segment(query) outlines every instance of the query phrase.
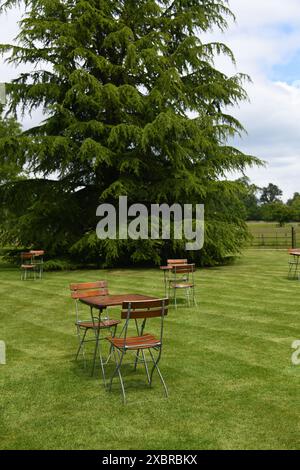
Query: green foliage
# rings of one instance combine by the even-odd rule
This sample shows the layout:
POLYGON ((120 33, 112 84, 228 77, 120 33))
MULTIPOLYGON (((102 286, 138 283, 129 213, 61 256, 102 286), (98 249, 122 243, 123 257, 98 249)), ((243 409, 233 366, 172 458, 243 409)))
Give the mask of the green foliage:
MULTIPOLYGON (((228 139, 243 131, 242 125, 225 111, 247 97, 242 83, 249 78, 241 74, 227 76, 214 67, 214 56, 225 53, 233 61, 233 53, 222 43, 203 43, 201 36, 213 27, 226 28, 228 18, 233 17, 225 1, 187 0, 89 0, 26 0, 27 12, 22 21, 17 44, 0 46, 2 53, 9 53, 10 64, 32 64, 32 72, 21 74, 7 86, 10 111, 14 113, 20 107, 26 113, 41 107, 47 117, 41 125, 26 131, 19 140, 24 161, 33 178, 2 187, 2 197, 11 215, 4 223, 6 239, 25 244, 38 244, 54 255, 65 253, 98 261, 99 257, 108 264, 154 262, 179 251, 178 241, 159 243, 151 241, 94 241, 90 235, 96 228, 95 212, 100 202, 116 202, 119 195, 127 195, 129 202, 153 203, 158 202, 202 203, 206 204, 207 239, 204 249, 195 255, 199 262, 220 262, 229 253, 238 252, 247 236, 242 206, 237 202, 238 184, 222 182, 228 171, 244 171, 249 165, 258 164, 259 160, 228 145, 228 139), (20 205, 15 212, 13 201, 20 205)), ((2 10, 13 6, 17 1, 0 1, 2 10)))
POLYGON ((0 104, 0 184, 13 180, 19 175, 22 170, 24 162, 19 146, 19 139, 21 136, 21 127, 14 117, 7 117, 9 118, 2 117, 2 108, 0 104))
POLYGON ((44 262, 43 266, 43 270, 47 272, 50 271, 69 271, 74 270, 79 268, 77 265, 67 260, 59 259, 52 259, 44 262))
POLYGON ((272 203, 266 204, 262 207, 262 212, 263 220, 268 221, 274 221, 278 222, 280 226, 283 226, 284 224, 293 220, 294 216, 293 210, 287 205, 279 201, 277 201, 272 203))
POLYGON ((260 198, 260 202, 266 204, 268 204, 280 201, 280 199, 282 195, 282 190, 276 185, 271 183, 266 187, 262 188, 262 193, 260 198))
POLYGON ((258 194, 262 190, 254 184, 251 184, 249 178, 244 176, 235 181, 240 184, 240 197, 241 201, 245 208, 246 214, 246 220, 261 220, 262 216, 261 207, 258 194))
POLYGON ((293 198, 287 201, 287 205, 290 209, 293 215, 293 220, 296 221, 300 221, 300 194, 296 192, 295 194, 294 192, 293 198))

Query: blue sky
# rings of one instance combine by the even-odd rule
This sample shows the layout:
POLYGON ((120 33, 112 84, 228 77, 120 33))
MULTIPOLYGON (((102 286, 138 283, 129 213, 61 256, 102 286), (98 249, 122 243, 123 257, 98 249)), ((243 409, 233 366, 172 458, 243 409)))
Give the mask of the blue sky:
MULTIPOLYGON (((300 192, 300 0, 229 0, 229 5, 236 17, 236 23, 230 22, 228 30, 224 33, 213 31, 202 40, 219 40, 228 45, 234 53, 237 63, 236 69, 225 57, 219 57, 216 61, 216 65, 229 75, 241 72, 249 74, 253 82, 245 87, 251 100, 230 111, 243 123, 248 132, 243 137, 235 142, 240 149, 247 153, 255 155, 265 160, 267 164, 266 168, 250 169, 246 174, 260 187, 272 182, 278 185, 283 190, 285 200, 296 191, 300 192)), ((17 24, 20 14, 17 9, 6 15, 0 16, 0 42, 4 43, 12 41, 18 30, 17 24)), ((16 70, 6 65, 0 60, 0 81, 8 81, 16 75, 16 70)), ((41 117, 37 112, 31 119, 26 115, 23 122, 25 127, 38 122, 41 117)))
POLYGON ((287 59, 286 62, 279 64, 275 64, 272 68, 270 73, 268 74, 270 79, 273 81, 284 81, 292 85, 298 82, 300 83, 300 48, 292 57, 287 59))

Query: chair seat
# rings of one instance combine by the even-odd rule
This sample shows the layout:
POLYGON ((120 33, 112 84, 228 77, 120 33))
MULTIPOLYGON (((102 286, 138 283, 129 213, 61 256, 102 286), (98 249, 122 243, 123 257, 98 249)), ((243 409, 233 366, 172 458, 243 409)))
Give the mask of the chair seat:
POLYGON ((30 264, 24 264, 20 266, 22 267, 20 268, 25 269, 34 269, 35 266, 30 264))
POLYGON ((105 338, 114 346, 119 349, 129 349, 133 350, 144 349, 152 348, 161 345, 161 342, 155 336, 148 334, 144 334, 146 335, 131 337, 127 337, 125 345, 124 347, 124 338, 109 337, 105 338))
POLYGON ((176 280, 174 279, 169 279, 168 281, 169 283, 178 282, 187 282, 187 278, 185 277, 184 279, 184 277, 180 279, 177 278, 176 280))
POLYGON ((98 328, 102 329, 114 327, 120 323, 120 321, 116 320, 105 320, 100 322, 84 321, 80 321, 76 322, 76 325, 80 327, 89 329, 92 328, 98 329, 98 328))
POLYGON ((173 282, 171 286, 171 287, 176 289, 177 288, 191 288, 195 285, 193 283, 183 282, 173 282))

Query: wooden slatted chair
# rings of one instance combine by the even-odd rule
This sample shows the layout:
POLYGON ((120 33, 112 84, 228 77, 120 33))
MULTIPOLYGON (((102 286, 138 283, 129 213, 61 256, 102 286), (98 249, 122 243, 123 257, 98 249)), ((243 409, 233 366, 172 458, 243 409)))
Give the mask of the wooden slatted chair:
POLYGON ((92 370, 92 376, 94 372, 97 353, 99 350, 99 356, 104 382, 105 383, 104 361, 102 356, 100 344, 97 344, 104 338, 99 336, 100 330, 108 329, 112 332, 112 336, 114 336, 116 332, 117 326, 120 322, 119 320, 110 319, 107 315, 103 320, 99 321, 99 316, 93 316, 93 309, 90 310, 91 316, 90 320, 81 320, 79 313, 79 300, 85 298, 99 296, 104 296, 109 294, 107 282, 105 281, 98 281, 94 282, 70 284, 71 296, 75 303, 76 322, 75 322, 79 344, 76 356, 77 361, 80 351, 82 351, 83 358, 85 367, 86 365, 85 351, 84 344, 87 342, 92 341, 96 341, 92 370), (94 334, 94 339, 86 339, 87 332, 91 330, 94 334))
POLYGON ((43 259, 45 252, 44 250, 30 250, 30 252, 29 252, 32 256, 32 263, 33 263, 35 267, 35 270, 38 274, 38 276, 41 280, 42 279, 43 273, 43 259))
POLYGON ((25 280, 30 277, 31 277, 35 279, 36 275, 35 264, 34 266, 33 259, 33 255, 29 252, 22 252, 21 255, 21 280, 25 280))
POLYGON ((124 357, 128 352, 134 352, 137 360, 144 364, 148 382, 150 387, 152 384, 153 374, 156 369, 164 388, 166 396, 168 396, 168 391, 162 375, 158 365, 161 357, 163 341, 164 319, 168 312, 169 299, 159 299, 155 300, 127 302, 122 304, 121 318, 126 320, 125 324, 122 330, 120 337, 108 337, 107 340, 111 343, 116 364, 116 367, 111 377, 109 390, 111 391, 114 377, 118 374, 122 390, 124 405, 126 402, 126 397, 123 379, 121 372, 121 368, 124 357), (160 336, 158 337, 152 334, 147 334, 143 332, 148 318, 160 317, 161 321, 160 336), (128 336, 128 330, 129 322, 134 319, 138 335, 134 336, 128 336), (152 368, 151 372, 149 373, 148 365, 145 354, 145 350, 149 352, 152 368), (141 327, 138 326, 138 320, 143 320, 141 327), (138 358, 141 351, 142 359, 138 358))
MULTIPOLYGON (((186 259, 168 259, 167 261, 167 265, 172 267, 182 265, 186 265, 188 262, 188 260, 186 259)), ((168 273, 170 274, 168 281, 170 281, 174 280, 174 274, 172 271, 168 273), (173 273, 173 277, 172 275, 173 273)), ((185 275, 183 275, 182 280, 186 280, 187 276, 185 275)))
POLYGON ((167 265, 172 266, 186 264, 188 263, 188 260, 186 259, 168 259, 167 261, 167 265))
POLYGON ((195 284, 194 280, 195 264, 186 264, 184 265, 174 265, 172 269, 172 273, 174 277, 169 284, 169 298, 170 296, 170 291, 173 290, 173 298, 176 309, 177 307, 177 296, 176 294, 178 289, 184 289, 186 293, 187 302, 190 307, 190 293, 192 293, 192 299, 193 305, 196 305, 195 292, 195 284))

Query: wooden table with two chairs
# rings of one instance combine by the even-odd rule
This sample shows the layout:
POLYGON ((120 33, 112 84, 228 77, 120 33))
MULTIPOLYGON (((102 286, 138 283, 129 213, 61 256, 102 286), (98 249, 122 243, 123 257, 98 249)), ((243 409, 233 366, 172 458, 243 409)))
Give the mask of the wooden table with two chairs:
POLYGON ((157 371, 168 397, 166 386, 158 365, 161 355, 163 336, 163 328, 164 318, 168 312, 168 299, 161 299, 151 296, 139 294, 109 294, 107 282, 102 280, 96 282, 71 284, 70 288, 72 297, 75 301, 77 335, 79 340, 79 344, 76 356, 76 360, 81 350, 85 361, 84 344, 89 341, 95 341, 92 369, 92 376, 94 373, 97 356, 99 357, 103 380, 106 388, 106 381, 105 366, 109 363, 111 356, 114 355, 115 369, 110 380, 109 390, 111 390, 113 379, 118 374, 120 381, 124 403, 126 399, 124 384, 121 372, 121 368, 125 354, 129 351, 135 352, 134 368, 136 369, 138 363, 143 362, 149 385, 151 386, 154 369, 157 371), (161 333, 159 338, 151 334, 144 334, 147 318, 161 317, 161 333), (111 307, 122 306, 120 320, 111 319, 107 313, 104 318, 102 313, 111 307), (86 321, 79 318, 79 302, 90 307, 90 320, 86 321), (104 359, 100 344, 103 339, 109 340, 110 348, 108 357, 104 359), (132 336, 128 335, 129 320, 134 320, 137 335, 132 336), (144 353, 148 349, 152 363, 152 369, 150 373, 144 353), (122 319, 126 321, 117 337, 117 328, 122 319), (110 332, 110 336, 99 336, 102 330, 110 332), (86 339, 89 330, 93 333, 93 339, 86 339), (140 319, 141 324, 137 323, 140 319), (157 357, 154 356, 157 351, 157 357))

